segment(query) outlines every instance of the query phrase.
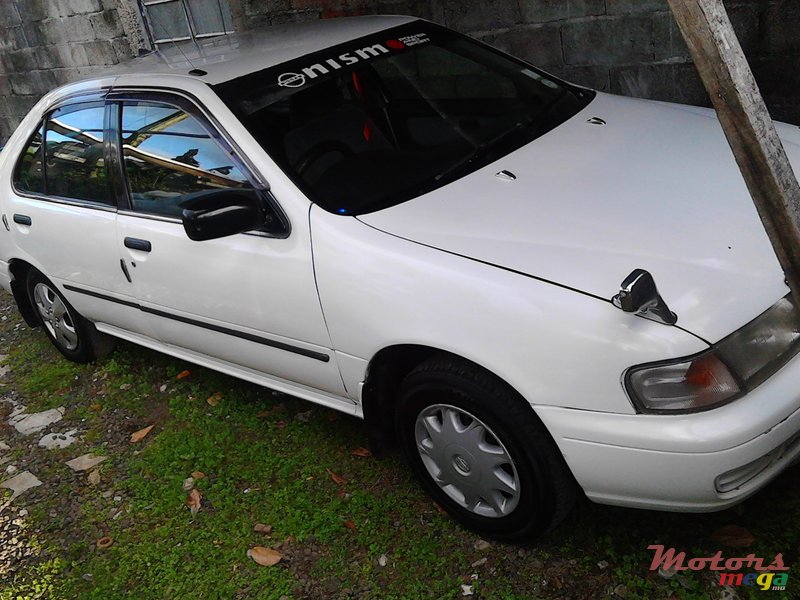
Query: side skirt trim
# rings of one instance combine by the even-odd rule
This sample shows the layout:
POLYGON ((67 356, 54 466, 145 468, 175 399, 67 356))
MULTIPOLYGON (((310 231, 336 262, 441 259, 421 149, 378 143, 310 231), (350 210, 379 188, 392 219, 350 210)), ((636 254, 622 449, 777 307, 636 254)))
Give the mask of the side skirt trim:
POLYGON ((119 299, 93 291, 66 284, 64 288, 70 291, 79 293, 140 310, 145 313, 172 320, 220 333, 307 357, 322 362, 330 362, 330 355, 299 347, 279 341, 270 339, 191 318, 173 314, 161 310, 143 306, 137 303, 119 299))

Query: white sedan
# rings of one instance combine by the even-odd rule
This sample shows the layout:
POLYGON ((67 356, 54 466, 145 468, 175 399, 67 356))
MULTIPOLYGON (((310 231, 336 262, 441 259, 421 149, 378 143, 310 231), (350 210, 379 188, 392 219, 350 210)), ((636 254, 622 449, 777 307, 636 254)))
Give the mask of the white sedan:
MULTIPOLYGON (((398 443, 425 489, 456 519, 486 537, 527 540, 556 525, 581 492, 596 502, 660 510, 709 511, 729 507, 756 492, 800 456, 800 316, 713 111, 613 96, 569 84, 497 50, 426 21, 400 17, 373 17, 293 25, 171 49, 47 94, 21 124, 0 156, 0 284, 12 292, 25 320, 45 333, 66 358, 85 363, 109 351, 117 337, 366 419, 375 450, 398 443)), ((790 157, 800 164, 800 130, 778 124, 790 157)))

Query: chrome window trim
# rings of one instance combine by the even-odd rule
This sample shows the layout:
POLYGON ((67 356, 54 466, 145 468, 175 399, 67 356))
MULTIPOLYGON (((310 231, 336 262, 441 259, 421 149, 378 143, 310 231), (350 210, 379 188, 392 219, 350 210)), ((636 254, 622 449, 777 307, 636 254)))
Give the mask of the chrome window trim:
MULTIPOLYGON (((265 194, 270 205, 281 221, 286 231, 279 235, 262 232, 245 232, 245 235, 254 235, 276 239, 284 239, 290 237, 293 228, 291 221, 278 200, 271 191, 269 183, 220 122, 204 105, 198 98, 184 91, 166 87, 120 86, 122 87, 112 87, 106 95, 106 102, 123 102, 127 100, 163 102, 157 98, 150 98, 146 96, 176 96, 189 103, 213 128, 218 137, 228 146, 235 159, 240 162, 246 175, 254 182, 254 189, 265 194)), ((121 155, 118 158, 118 167, 128 188, 121 155)), ((181 106, 174 103, 175 109, 186 110, 181 106)), ((136 216, 142 216, 149 213, 140 213, 132 211, 136 216)), ((121 209, 121 213, 125 210, 127 215, 127 209, 121 209)), ((121 136, 121 130, 117 133, 121 136)))
MULTIPOLYGON (((94 201, 64 197, 59 196, 19 190, 16 185, 15 174, 19 163, 28 147, 27 144, 14 161, 14 166, 11 172, 11 188, 13 193, 19 197, 53 203, 101 210, 108 212, 117 212, 118 208, 116 204, 110 204, 94 201)), ((111 88, 106 86, 97 90, 81 91, 61 97, 41 111, 36 127, 31 132, 41 129, 46 133, 46 124, 52 114, 56 111, 69 105, 97 102, 106 102, 106 98, 111 88)), ((46 143, 46 135, 43 135, 43 147, 46 143)), ((25 140, 30 141, 32 133, 25 140)), ((104 112, 108 107, 104 105, 104 112)))
POLYGON ((43 201, 58 204, 75 206, 85 208, 100 210, 107 212, 118 212, 118 208, 115 206, 86 200, 82 200, 34 193, 32 192, 22 192, 13 187, 14 193, 19 196, 30 199, 43 201))

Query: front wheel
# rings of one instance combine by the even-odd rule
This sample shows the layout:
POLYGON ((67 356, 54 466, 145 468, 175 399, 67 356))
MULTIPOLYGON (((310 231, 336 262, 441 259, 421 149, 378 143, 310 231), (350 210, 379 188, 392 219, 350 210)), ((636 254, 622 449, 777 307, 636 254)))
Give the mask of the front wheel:
POLYGON ((577 486, 548 432, 527 404, 504 383, 475 365, 451 357, 435 357, 413 370, 401 385, 397 417, 398 437, 412 469, 426 490, 453 518, 484 537, 518 542, 532 539, 555 526, 569 512, 577 496, 577 486))
POLYGON ((56 348, 69 360, 80 363, 87 363, 106 355, 113 349, 114 339, 97 331, 93 324, 81 316, 67 301, 56 287, 38 271, 30 270, 27 281, 27 288, 30 301, 36 312, 47 336, 56 348))

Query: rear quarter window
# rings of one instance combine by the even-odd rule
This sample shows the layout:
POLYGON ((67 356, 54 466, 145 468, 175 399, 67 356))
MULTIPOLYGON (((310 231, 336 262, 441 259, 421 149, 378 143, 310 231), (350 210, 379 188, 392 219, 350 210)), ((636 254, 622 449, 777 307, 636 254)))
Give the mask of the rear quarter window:
POLYGON ((36 130, 29 140, 25 150, 19 158, 13 174, 13 184, 16 189, 23 192, 36 193, 44 194, 43 147, 43 125, 40 123, 36 130))

